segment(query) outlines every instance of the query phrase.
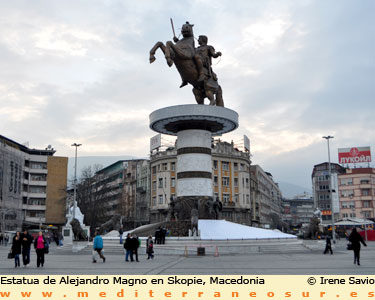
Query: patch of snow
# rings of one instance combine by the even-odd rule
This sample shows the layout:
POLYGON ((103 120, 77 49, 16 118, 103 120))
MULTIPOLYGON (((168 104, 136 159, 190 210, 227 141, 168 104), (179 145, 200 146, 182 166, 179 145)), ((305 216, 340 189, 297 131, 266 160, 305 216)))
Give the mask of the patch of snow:
POLYGON ((242 239, 294 239, 298 238, 295 235, 287 234, 275 230, 271 230, 253 227, 248 226, 235 223, 224 220, 198 220, 198 227, 200 231, 202 241, 203 240, 211 240, 242 239))

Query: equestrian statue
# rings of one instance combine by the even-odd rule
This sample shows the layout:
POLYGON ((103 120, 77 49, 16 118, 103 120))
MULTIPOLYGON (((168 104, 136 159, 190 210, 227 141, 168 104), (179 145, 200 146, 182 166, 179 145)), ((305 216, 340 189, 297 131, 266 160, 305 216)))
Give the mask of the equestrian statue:
POLYGON ((193 93, 198 104, 204 104, 204 99, 208 98, 211 105, 224 106, 222 91, 221 87, 218 83, 217 75, 212 71, 212 58, 216 58, 222 55, 221 52, 216 52, 213 46, 207 45, 208 41, 208 36, 200 35, 198 39, 199 47, 196 49, 194 40, 193 29, 194 25, 187 22, 182 26, 181 32, 182 38, 178 39, 175 34, 172 19, 171 22, 174 36, 173 41, 168 41, 165 45, 161 42, 157 42, 154 47, 150 50, 150 55, 149 60, 151 64, 156 60, 155 55, 156 50, 160 48, 164 54, 169 68, 174 64, 180 74, 182 81, 180 88, 185 87, 189 82, 193 87, 193 93))

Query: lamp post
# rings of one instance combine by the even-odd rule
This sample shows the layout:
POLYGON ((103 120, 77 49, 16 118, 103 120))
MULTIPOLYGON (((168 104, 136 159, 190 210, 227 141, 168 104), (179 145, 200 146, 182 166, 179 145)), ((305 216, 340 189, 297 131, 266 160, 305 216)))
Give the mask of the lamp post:
POLYGON ((77 148, 83 144, 79 144, 75 143, 74 144, 70 145, 75 147, 75 169, 74 182, 74 186, 73 203, 73 219, 75 218, 76 204, 76 196, 77 178, 77 148))
POLYGON ((331 209, 332 233, 332 237, 333 243, 336 243, 335 233, 334 222, 333 200, 332 195, 332 180, 331 175, 332 177, 331 170, 330 151, 329 141, 331 138, 335 138, 332 136, 325 136, 321 137, 327 140, 328 152, 328 166, 329 184, 329 193, 331 201, 331 209))

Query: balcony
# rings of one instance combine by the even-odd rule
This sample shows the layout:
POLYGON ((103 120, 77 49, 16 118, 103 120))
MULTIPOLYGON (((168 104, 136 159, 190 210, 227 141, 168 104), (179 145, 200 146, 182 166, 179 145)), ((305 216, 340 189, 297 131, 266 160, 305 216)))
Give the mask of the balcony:
POLYGON ((45 223, 45 217, 30 217, 26 216, 25 219, 25 221, 34 223, 38 224, 41 223, 45 223))
POLYGON ((47 181, 31 181, 30 179, 29 184, 29 185, 38 186, 47 186, 47 181))
POLYGON ((42 210, 46 210, 46 206, 44 205, 33 205, 23 204, 22 209, 25 210, 36 210, 40 211, 42 210))

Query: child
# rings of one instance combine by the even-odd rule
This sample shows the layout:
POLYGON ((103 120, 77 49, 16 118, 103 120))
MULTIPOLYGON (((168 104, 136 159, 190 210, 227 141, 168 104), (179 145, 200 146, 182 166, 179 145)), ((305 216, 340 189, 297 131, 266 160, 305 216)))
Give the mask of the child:
POLYGON ((147 250, 148 257, 147 260, 152 259, 153 259, 154 255, 153 252, 154 254, 153 245, 153 241, 151 241, 153 240, 149 241, 148 245, 147 250))

